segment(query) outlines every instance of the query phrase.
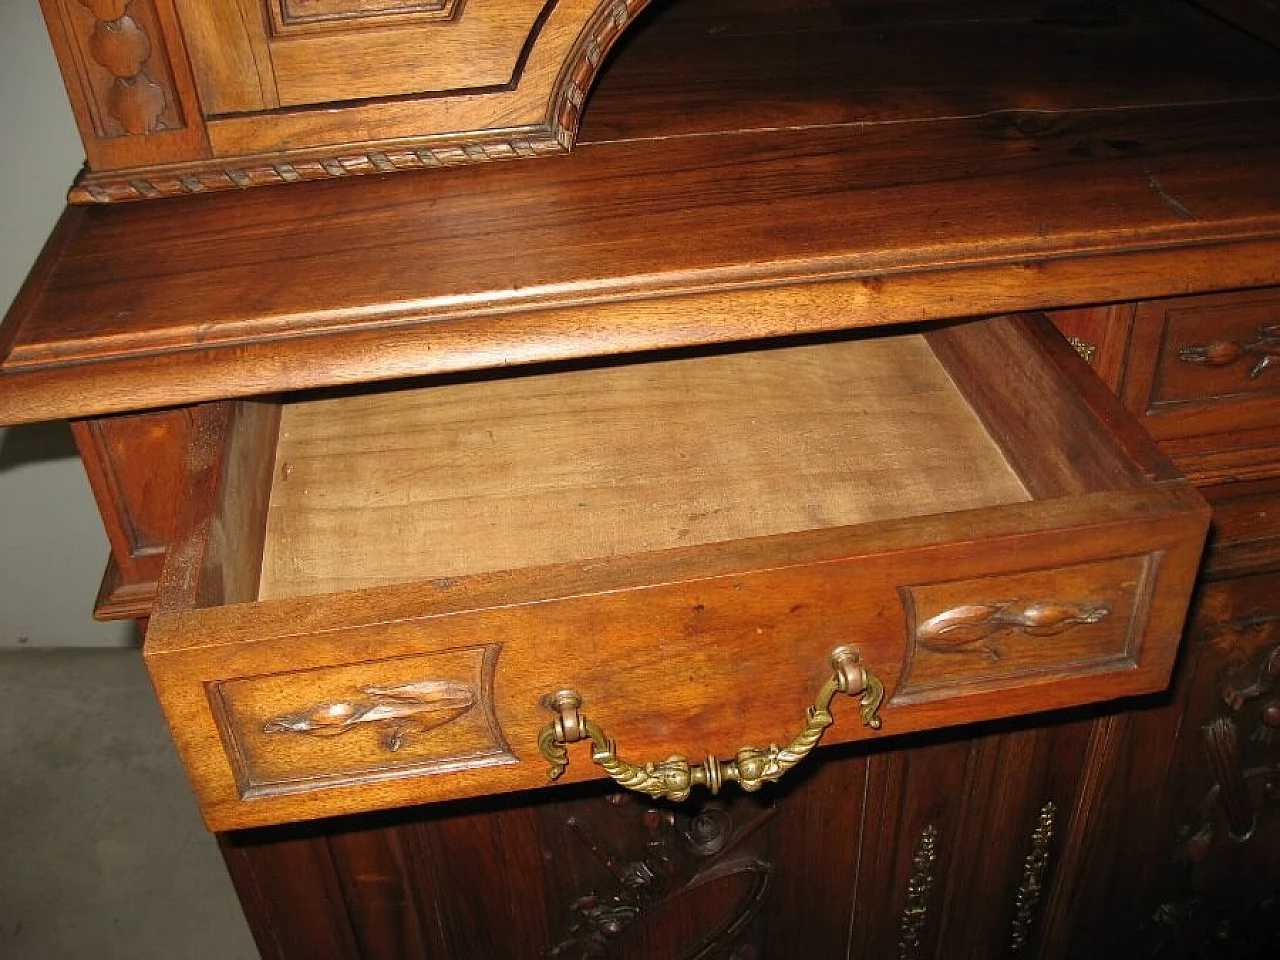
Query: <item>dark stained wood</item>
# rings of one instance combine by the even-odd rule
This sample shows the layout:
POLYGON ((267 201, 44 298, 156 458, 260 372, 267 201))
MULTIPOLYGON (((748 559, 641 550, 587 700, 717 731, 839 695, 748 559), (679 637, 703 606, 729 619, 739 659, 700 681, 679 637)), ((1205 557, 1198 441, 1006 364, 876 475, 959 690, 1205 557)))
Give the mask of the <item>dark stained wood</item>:
MULTIPOLYGON (((1081 109, 1120 108, 1275 96, 1280 90, 1273 49, 1247 36, 1232 33, 1203 11, 1185 4, 1136 2, 1067 4, 1010 2, 1003 0, 881 0, 856 3, 680 0, 648 8, 592 91, 577 144, 698 135, 709 130, 784 129, 989 116, 1008 111, 1014 124, 1058 114, 1081 109), (1206 40, 1218 52, 1205 57, 1206 40)), ((1082 156, 1108 147, 1105 142, 1082 139, 1073 146, 1082 156)), ((1238 0, 1260 7, 1266 0, 1238 0)))
POLYGON ((1141 418, 1145 429, 1163 443, 1185 475, 1204 483, 1277 479, 1277 454, 1280 449, 1280 394, 1272 354, 1280 352, 1280 298, 1273 289, 1150 301, 1136 307, 1121 395, 1128 407, 1141 418))
POLYGON ((1274 569, 1280 562, 1277 548, 1280 544, 1280 480, 1273 479, 1251 482, 1230 482, 1200 487, 1201 491, 1214 508, 1213 520, 1204 571, 1205 576, 1219 578, 1274 569))
POLYGON ((322 828, 276 828, 225 835, 224 845, 240 888, 265 899, 251 915, 272 922, 258 931, 265 958, 304 956, 321 936, 356 941, 328 955, 383 960, 426 955, 445 959, 500 956, 514 960, 602 955, 627 958, 740 955, 813 957, 878 956, 936 957, 1009 955, 1021 904, 1029 955, 1038 955, 1037 934, 1048 921, 1049 896, 1089 878, 1069 873, 1065 835, 1072 834, 1074 812, 1105 801, 1100 784, 1079 775, 1096 756, 1095 719, 1087 715, 1048 724, 1004 724, 969 730, 966 735, 906 737, 893 749, 839 748, 822 763, 755 796, 733 795, 672 806, 582 786, 526 797, 437 805, 429 809, 327 822, 322 828), (332 903, 334 850, 360 857, 364 876, 380 878, 363 899, 332 903), (1050 803, 1054 829, 1038 901, 1020 895, 1037 827, 1050 803), (304 866, 297 858, 304 842, 325 858, 304 866), (303 912, 327 903, 325 915, 303 912))
POLYGON ((187 446, 191 427, 190 411, 175 409, 142 414, 74 421, 71 426, 94 496, 102 516, 111 549, 111 562, 94 613, 101 619, 115 619, 148 615, 173 529, 173 512, 186 493, 181 451, 187 446))
POLYGON ((1196 0, 1200 5, 1250 33, 1269 42, 1273 45, 1280 45, 1280 13, 1275 5, 1267 0, 1196 0))

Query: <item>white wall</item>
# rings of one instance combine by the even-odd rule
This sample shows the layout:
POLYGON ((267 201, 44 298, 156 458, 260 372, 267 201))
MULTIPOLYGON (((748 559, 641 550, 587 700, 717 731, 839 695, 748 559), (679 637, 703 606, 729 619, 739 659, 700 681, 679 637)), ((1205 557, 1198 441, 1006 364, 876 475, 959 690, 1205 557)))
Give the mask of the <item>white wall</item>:
MULTIPOLYGON (((96 623, 90 614, 109 548, 66 425, 52 424, 0 429, 0 648, 21 645, 126 645, 136 642, 132 623, 96 623)), ((36 0, 3 0, 0 4, 0 192, 0 307, 8 307, 62 208, 67 188, 83 161, 83 152, 36 0)))

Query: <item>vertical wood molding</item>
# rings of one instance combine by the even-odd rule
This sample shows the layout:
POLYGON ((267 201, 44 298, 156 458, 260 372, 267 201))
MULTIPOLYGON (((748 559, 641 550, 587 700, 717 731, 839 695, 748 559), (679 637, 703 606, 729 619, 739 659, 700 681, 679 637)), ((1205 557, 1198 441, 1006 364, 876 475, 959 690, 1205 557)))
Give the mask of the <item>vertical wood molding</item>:
POLYGON ((200 110, 171 0, 40 0, 91 168, 105 169, 203 158, 208 152, 200 110))
POLYGON ((1043 960, 1063 954, 1072 938, 1072 932, 1077 926, 1077 896, 1079 883, 1087 876, 1095 855, 1106 857, 1110 851, 1101 849, 1102 840, 1106 835, 1102 828, 1108 809, 1106 801, 1115 783, 1118 764, 1131 733, 1131 717, 1127 714, 1114 714, 1093 721, 1082 767, 1083 776, 1066 820, 1069 826, 1063 834, 1058 857, 1057 881, 1053 884, 1044 900, 1039 934, 1043 960))

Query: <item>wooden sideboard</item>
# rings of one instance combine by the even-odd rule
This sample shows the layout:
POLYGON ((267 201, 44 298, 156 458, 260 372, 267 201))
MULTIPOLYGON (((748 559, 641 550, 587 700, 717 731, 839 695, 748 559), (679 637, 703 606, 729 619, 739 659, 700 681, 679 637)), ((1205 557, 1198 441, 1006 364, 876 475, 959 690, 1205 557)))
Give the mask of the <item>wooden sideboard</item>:
POLYGON ((144 655, 206 820, 218 837, 264 958, 571 958, 1274 957, 1280 949, 1280 605, 1280 396, 1272 382, 1280 338, 1280 50, 1267 0, 1214 4, 774 0, 404 3, 387 0, 43 0, 90 157, 71 204, 0 331, 0 423, 70 418, 112 545, 98 615, 149 619, 144 655))

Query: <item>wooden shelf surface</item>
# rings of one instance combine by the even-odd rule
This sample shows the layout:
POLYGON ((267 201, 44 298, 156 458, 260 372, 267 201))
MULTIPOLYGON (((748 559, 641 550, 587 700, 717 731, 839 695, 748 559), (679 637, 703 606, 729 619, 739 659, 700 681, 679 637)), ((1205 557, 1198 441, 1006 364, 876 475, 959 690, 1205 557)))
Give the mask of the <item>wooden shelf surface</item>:
POLYGON ((867 61, 882 79, 844 87, 816 68, 805 100, 806 45, 837 45, 854 64, 850 38, 804 19, 744 37, 661 21, 683 7, 658 12, 619 55, 587 109, 583 143, 568 157, 110 207, 69 210, 0 333, 0 423, 92 415, 228 397, 827 330, 1280 283, 1280 52, 1202 13, 1158 3, 1111 26, 1072 26, 993 14, 966 23, 880 30, 886 48, 867 61), (998 27, 1037 55, 1011 58, 1002 89, 995 41, 956 45, 949 70, 934 34, 962 29, 996 36, 998 27), (774 108, 732 78, 747 62, 769 63, 797 124, 766 122, 774 108), (723 52, 702 58, 703 74, 662 38, 662 28, 723 52), (666 101, 646 88, 659 64, 675 64, 666 101), (1135 50, 1133 67, 1116 58, 1118 49, 1135 50), (912 64, 927 65, 914 87, 912 64))

